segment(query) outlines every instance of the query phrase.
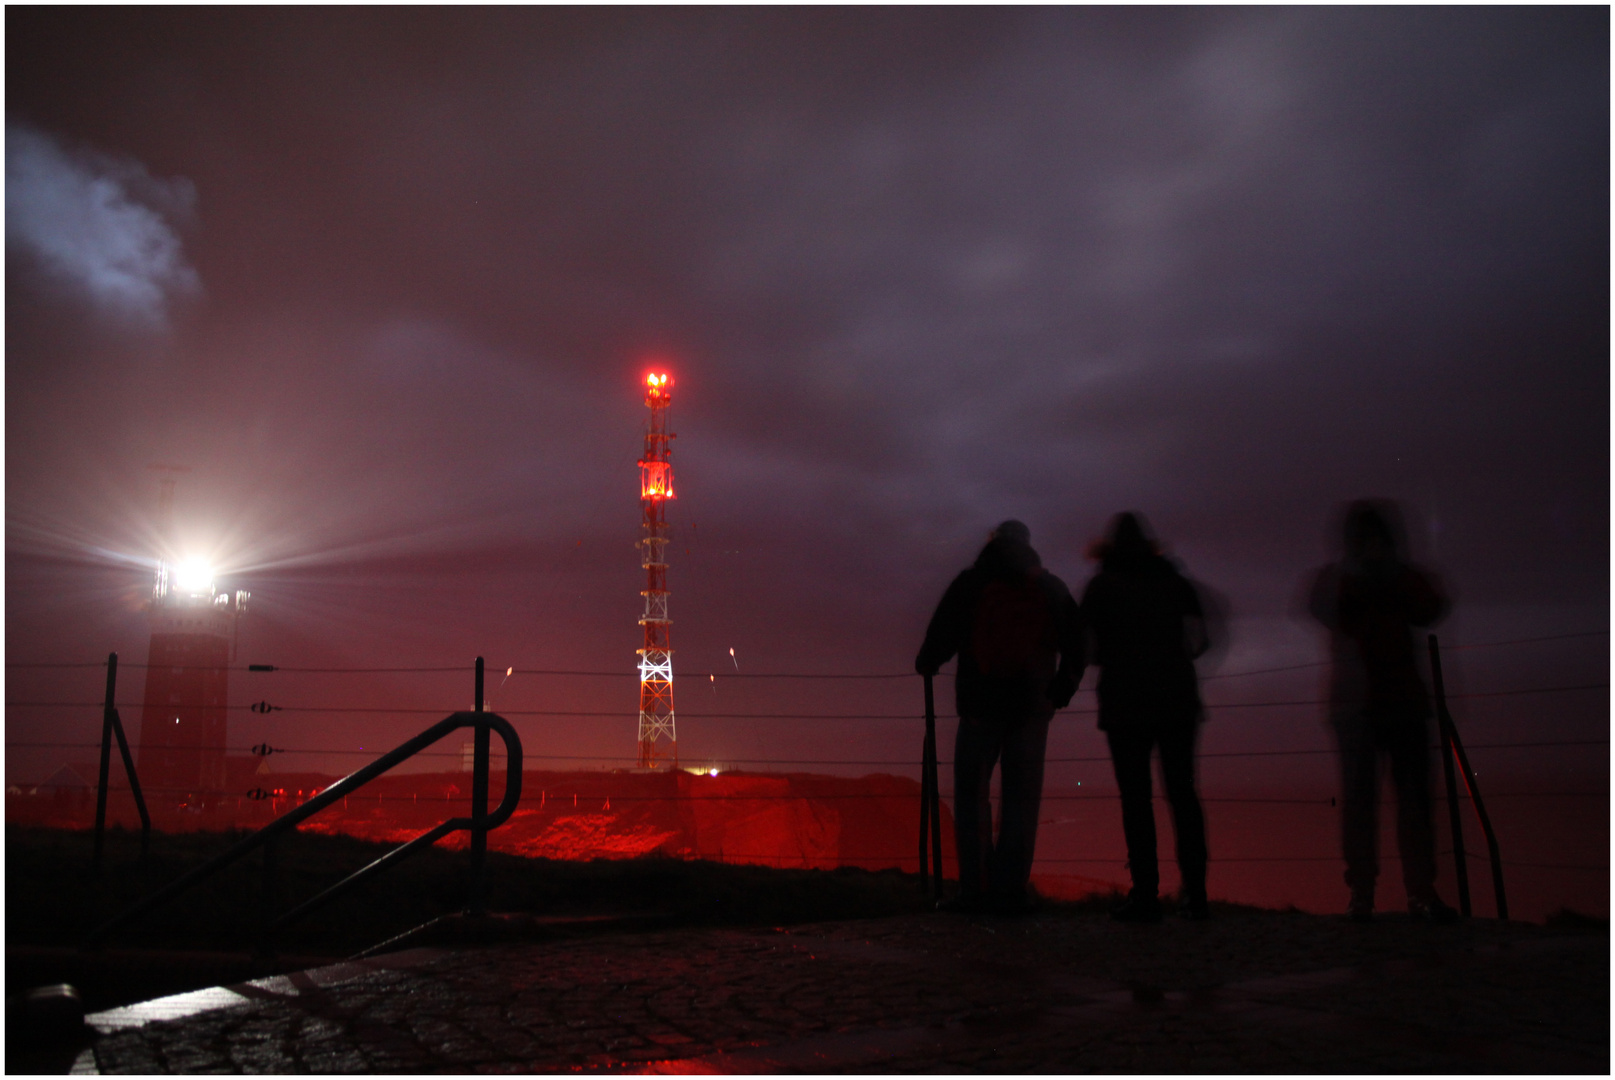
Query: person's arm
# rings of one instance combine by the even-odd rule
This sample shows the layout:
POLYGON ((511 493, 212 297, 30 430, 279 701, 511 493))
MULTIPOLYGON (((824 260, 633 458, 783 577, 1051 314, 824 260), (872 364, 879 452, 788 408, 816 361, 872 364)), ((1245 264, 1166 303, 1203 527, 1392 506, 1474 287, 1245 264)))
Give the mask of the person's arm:
POLYGON ((1187 654, 1191 660, 1198 658, 1209 649, 1210 639, 1203 608, 1198 593, 1193 584, 1187 578, 1180 575, 1179 579, 1183 596, 1183 617, 1184 643, 1187 654))
POLYGON ((943 664, 953 657, 961 648, 969 614, 970 576, 967 570, 955 578, 946 591, 929 623, 924 640, 915 662, 915 670, 922 675, 935 675, 943 664))
POLYGON ((1339 629, 1339 611, 1340 575, 1338 566, 1331 565, 1320 570, 1315 577, 1308 597, 1308 609, 1310 614, 1327 628, 1339 629))
POLYGON ((1103 601, 1102 575, 1095 575, 1087 584, 1079 604, 1079 626, 1085 664, 1089 666, 1104 664, 1099 634, 1101 628, 1103 601))
POLYGON ((1059 591, 1057 614, 1059 667, 1048 691, 1048 696, 1057 709, 1065 708, 1073 697, 1084 673, 1086 662, 1086 653, 1081 611, 1074 597, 1063 585, 1059 591))
POLYGON ((1404 593, 1407 606, 1406 616, 1411 626, 1428 627, 1441 620, 1450 609, 1450 600, 1437 576, 1409 565, 1404 572, 1404 593))

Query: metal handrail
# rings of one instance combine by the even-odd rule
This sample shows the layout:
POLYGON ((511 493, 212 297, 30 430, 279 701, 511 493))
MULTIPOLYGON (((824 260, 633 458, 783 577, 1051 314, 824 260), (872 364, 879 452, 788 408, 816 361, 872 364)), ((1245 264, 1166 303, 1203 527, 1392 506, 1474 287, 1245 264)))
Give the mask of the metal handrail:
MULTIPOLYGON (((300 918, 355 885, 455 831, 470 829, 484 844, 473 844, 473 857, 484 854, 486 832, 503 824, 513 814, 520 797, 522 782, 522 751, 519 737, 510 723, 498 714, 479 712, 456 712, 365 767, 341 779, 316 796, 273 821, 218 856, 126 909, 90 932, 89 946, 98 947, 114 929, 158 906, 259 847, 267 845, 308 818, 460 728, 477 728, 475 772, 482 796, 480 803, 473 797, 472 816, 450 819, 361 869, 269 924, 271 932, 300 918), (507 770, 504 798, 491 814, 486 809, 488 754, 488 730, 498 731, 506 746, 507 770)), ((480 907, 481 865, 472 865, 472 908, 480 907)))

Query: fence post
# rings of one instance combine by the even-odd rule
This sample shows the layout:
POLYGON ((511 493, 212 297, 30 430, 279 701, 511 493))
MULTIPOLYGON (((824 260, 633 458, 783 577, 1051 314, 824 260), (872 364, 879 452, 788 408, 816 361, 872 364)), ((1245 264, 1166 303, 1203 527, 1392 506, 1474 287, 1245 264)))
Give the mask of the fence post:
POLYGON ((135 765, 117 708, 111 710, 111 722, 132 794, 142 824, 141 845, 142 856, 149 854, 149 838, 151 830, 151 818, 144 799, 135 765))
MULTIPOLYGON (((1444 690, 1440 685, 1439 662, 1435 670, 1438 689, 1438 706, 1449 740, 1447 750, 1449 757, 1455 757, 1488 846, 1498 920, 1505 921, 1509 919, 1499 845, 1474 772, 1469 763, 1459 734, 1447 708, 1444 690)), ((1435 650, 1435 637, 1431 635, 1432 650, 1435 650)), ((1449 780, 1451 773, 1450 759, 1447 765, 1449 780)))
POLYGON ((1489 818, 1474 772, 1469 764, 1460 736, 1448 717, 1452 736, 1452 750, 1456 757, 1488 846, 1494 891, 1494 899, 1499 920, 1507 921, 1509 917, 1503 878, 1499 844, 1489 818))
POLYGON ((940 814, 940 787, 937 742, 933 722, 930 734, 930 808, 934 896, 939 902, 943 897, 943 871, 942 840, 940 814))
POLYGON ((1488 845, 1494 890, 1494 898, 1499 920, 1508 921, 1509 916, 1504 886, 1499 845, 1473 771, 1468 763, 1461 739, 1453 728, 1453 750, 1456 755, 1488 845))
MULTIPOLYGON (((485 720, 479 719, 474 728, 474 747, 472 793, 471 876, 467 914, 481 917, 487 913, 484 886, 486 855, 490 741, 490 729, 485 720)), ((479 656, 475 663, 474 713, 483 714, 484 699, 484 658, 479 656)))
POLYGON ((1471 916, 1472 909, 1457 787, 1454 773, 1453 726, 1445 703, 1444 682, 1437 634, 1428 634, 1428 643, 1440 738, 1440 747, 1447 798, 1460 913, 1466 918, 1471 916))
POLYGON ((922 894, 929 892, 929 870, 928 866, 930 846, 929 837, 931 782, 932 774, 930 766, 933 752, 934 707, 932 679, 930 675, 923 675, 926 730, 922 743, 920 810, 920 823, 918 839, 918 867, 922 894))
POLYGON ((924 683, 926 728, 922 756, 920 855, 920 872, 922 892, 927 888, 927 861, 931 863, 930 885, 936 899, 941 900, 943 891, 942 842, 940 827, 940 802, 935 721, 933 675, 923 675, 924 683))
POLYGON ((102 857, 109 782, 112 723, 115 695, 117 667, 117 655, 115 651, 108 654, 100 750, 96 808, 94 831, 93 865, 96 870, 100 870, 102 857))

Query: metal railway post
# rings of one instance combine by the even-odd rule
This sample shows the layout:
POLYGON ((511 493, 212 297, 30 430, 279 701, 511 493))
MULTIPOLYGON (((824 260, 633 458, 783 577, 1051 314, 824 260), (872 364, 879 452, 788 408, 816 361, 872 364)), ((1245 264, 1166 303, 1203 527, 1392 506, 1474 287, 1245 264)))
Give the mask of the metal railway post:
MULTIPOLYGON (((472 793, 471 867, 469 896, 466 913, 473 916, 486 916, 485 886, 490 744, 490 729, 486 721, 479 719, 474 728, 474 747, 472 793)), ((484 658, 479 656, 475 663, 474 712, 480 715, 484 712, 484 658)))

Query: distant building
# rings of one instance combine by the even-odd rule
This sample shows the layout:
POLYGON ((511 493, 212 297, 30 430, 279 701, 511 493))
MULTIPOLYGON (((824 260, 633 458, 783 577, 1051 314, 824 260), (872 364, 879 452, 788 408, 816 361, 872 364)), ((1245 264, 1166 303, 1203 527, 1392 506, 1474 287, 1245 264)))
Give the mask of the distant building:
POLYGON ((65 763, 34 790, 39 794, 49 794, 56 809, 79 808, 87 807, 94 789, 75 768, 65 763))
POLYGON ((245 609, 248 593, 217 593, 205 567, 160 565, 149 611, 151 635, 147 666, 138 762, 140 781, 149 801, 159 806, 176 802, 209 803, 237 793, 227 790, 226 751, 229 665, 233 658, 237 620, 245 609))

